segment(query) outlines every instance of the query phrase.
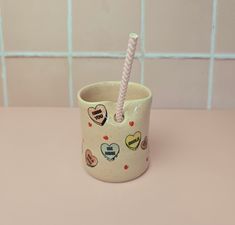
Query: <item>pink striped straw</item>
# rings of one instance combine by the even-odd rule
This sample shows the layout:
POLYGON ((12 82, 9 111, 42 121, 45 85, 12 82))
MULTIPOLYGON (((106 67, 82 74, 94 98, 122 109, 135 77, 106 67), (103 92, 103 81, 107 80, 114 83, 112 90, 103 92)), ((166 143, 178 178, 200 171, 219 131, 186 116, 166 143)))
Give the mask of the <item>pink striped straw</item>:
POLYGON ((125 60, 123 69, 121 82, 120 87, 119 94, 117 102, 116 113, 116 118, 115 118, 117 122, 122 122, 122 121, 124 117, 123 108, 127 90, 131 72, 133 61, 137 43, 138 37, 138 35, 134 33, 130 33, 129 38, 127 52, 125 60))

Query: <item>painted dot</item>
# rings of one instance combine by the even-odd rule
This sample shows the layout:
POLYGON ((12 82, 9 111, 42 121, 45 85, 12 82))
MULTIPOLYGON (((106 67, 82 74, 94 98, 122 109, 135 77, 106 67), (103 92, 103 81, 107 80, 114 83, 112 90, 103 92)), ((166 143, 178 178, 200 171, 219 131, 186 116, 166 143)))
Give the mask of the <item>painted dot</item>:
POLYGON ((107 136, 103 136, 104 141, 105 140, 108 140, 110 138, 107 136))
POLYGON ((127 165, 125 165, 124 168, 126 170, 130 167, 127 165))
POLYGON ((129 124, 130 126, 134 126, 134 121, 130 121, 129 124))
POLYGON ((92 123, 88 122, 88 126, 91 127, 92 127, 92 123))

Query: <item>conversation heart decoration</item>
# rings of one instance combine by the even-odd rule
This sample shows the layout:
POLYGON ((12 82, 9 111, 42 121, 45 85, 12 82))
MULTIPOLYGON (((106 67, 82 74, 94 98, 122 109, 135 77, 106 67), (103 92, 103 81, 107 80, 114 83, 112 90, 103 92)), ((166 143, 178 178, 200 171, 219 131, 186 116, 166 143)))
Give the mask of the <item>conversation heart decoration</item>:
POLYGON ((134 151, 137 150, 138 147, 140 143, 141 139, 141 133, 140 131, 136 131, 138 132, 134 133, 134 135, 128 135, 125 140, 126 146, 130 149, 134 151))
POLYGON ((95 107, 89 107, 88 110, 88 114, 92 121, 94 121, 97 125, 102 126, 104 125, 107 119, 107 111, 104 105, 100 104, 95 107))
POLYGON ((92 154, 91 150, 87 149, 85 152, 85 156, 86 164, 90 167, 95 167, 98 163, 98 161, 96 157, 92 154))
POLYGON ((110 144, 110 145, 106 143, 102 143, 104 144, 101 144, 100 148, 102 153, 107 160, 112 161, 118 156, 120 149, 118 144, 114 143, 110 144))
POLYGON ((148 143, 148 139, 146 135, 144 139, 141 143, 141 147, 143 150, 147 149, 148 143))

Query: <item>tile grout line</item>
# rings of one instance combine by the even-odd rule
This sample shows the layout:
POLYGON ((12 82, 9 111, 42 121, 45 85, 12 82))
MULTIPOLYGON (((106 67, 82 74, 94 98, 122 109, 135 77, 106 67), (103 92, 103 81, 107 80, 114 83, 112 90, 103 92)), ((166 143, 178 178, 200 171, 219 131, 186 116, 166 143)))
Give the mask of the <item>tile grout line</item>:
POLYGON ((221 53, 219 54, 214 54, 215 59, 222 59, 226 60, 227 58, 227 60, 231 59, 235 59, 235 54, 233 53, 224 54, 226 53, 221 53))
POLYGON ((140 34, 140 56, 139 58, 141 71, 140 72, 140 80, 141 84, 144 84, 145 76, 144 72, 145 60, 145 0, 141 0, 141 17, 140 34))
MULTIPOLYGON (((4 56, 5 58, 20 57, 40 57, 45 58, 49 57, 56 58, 66 58, 70 55, 75 58, 125 58, 125 52, 85 52, 87 51, 79 52, 70 52, 72 53, 64 52, 6 52, 5 50, 3 54, 0 50, 0 56, 4 56)), ((151 52, 153 53, 144 53, 144 58, 151 59, 210 59, 212 54, 208 53, 155 53, 151 52)), ((214 59, 233 60, 235 59, 235 53, 215 53, 214 55, 213 53, 214 59)), ((141 58, 141 54, 142 53, 138 52, 135 54, 135 58, 139 59, 141 58)))
POLYGON ((2 78, 3 98, 3 103, 4 107, 7 107, 9 104, 8 94, 7 79, 7 74, 6 67, 4 47, 3 30, 2 15, 0 15, 0 42, 1 58, 1 64, 2 70, 1 68, 2 78))
POLYGON ((68 81, 69 97, 69 101, 70 107, 73 107, 74 105, 73 86, 73 76, 72 63, 73 59, 72 42, 72 0, 67 0, 67 45, 68 51, 67 55, 68 65, 68 81))
POLYGON ((145 58, 156 59, 208 59, 210 58, 210 54, 202 53, 145 53, 145 58))
POLYGON ((213 0, 212 3, 212 20, 211 35, 211 39, 210 54, 210 58, 208 76, 208 92, 207 105, 207 109, 211 109, 212 107, 213 90, 214 72, 214 66, 215 54, 216 36, 217 20, 216 22, 217 16, 217 0, 213 0))

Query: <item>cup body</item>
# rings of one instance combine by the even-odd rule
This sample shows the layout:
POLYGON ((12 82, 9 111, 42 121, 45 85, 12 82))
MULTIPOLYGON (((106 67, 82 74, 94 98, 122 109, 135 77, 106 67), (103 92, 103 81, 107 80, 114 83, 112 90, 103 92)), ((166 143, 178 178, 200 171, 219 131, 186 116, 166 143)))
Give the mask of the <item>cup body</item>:
POLYGON ((124 106, 124 120, 119 124, 115 119, 116 102, 120 85, 120 82, 112 81, 106 81, 89 85, 83 88, 79 91, 77 96, 80 109, 80 113, 82 130, 82 161, 87 172, 94 177, 101 180, 109 182, 124 182, 136 178, 145 172, 149 165, 149 157, 148 134, 150 110, 152 96, 150 90, 144 86, 140 84, 130 82, 128 88, 126 99, 124 106))

